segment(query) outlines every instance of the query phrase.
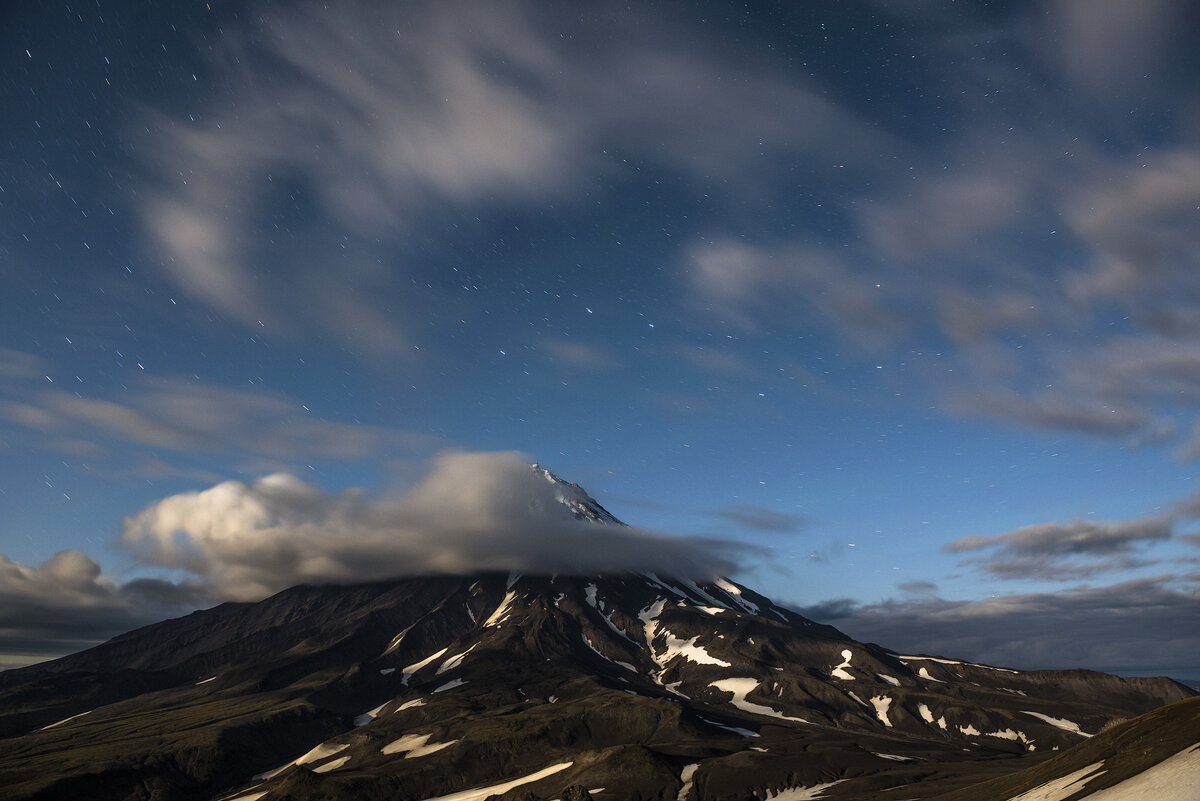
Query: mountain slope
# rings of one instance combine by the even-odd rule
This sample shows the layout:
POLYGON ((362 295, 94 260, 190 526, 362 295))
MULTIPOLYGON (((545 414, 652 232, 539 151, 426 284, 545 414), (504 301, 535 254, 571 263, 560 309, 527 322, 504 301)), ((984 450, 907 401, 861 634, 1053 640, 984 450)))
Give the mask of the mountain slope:
POLYGON ((927 789, 964 773, 964 764, 1070 747, 1114 718, 1129 716, 1189 695, 1185 687, 1165 680, 1132 680, 1081 671, 1024 673, 942 659, 897 655, 806 619, 733 582, 695 583, 648 575, 591 578, 489 575, 416 579, 351 587, 296 587, 257 604, 230 604, 139 630, 71 658, 0 675, 0 707, 8 735, 79 718, 5 741, 0 780, 18 798, 59 797, 78 782, 88 781, 92 798, 207 798, 291 762, 320 746, 319 755, 261 781, 254 791, 290 798, 430 798, 572 763, 538 781, 538 787, 603 786, 625 798, 677 797, 684 768, 694 763, 689 792, 698 798, 729 798, 855 776, 924 777, 927 789))

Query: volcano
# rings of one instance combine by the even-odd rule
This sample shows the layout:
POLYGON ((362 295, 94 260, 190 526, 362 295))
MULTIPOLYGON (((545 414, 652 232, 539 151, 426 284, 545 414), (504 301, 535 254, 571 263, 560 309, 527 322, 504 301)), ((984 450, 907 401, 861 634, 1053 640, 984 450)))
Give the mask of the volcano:
MULTIPOLYGON (((483 801, 487 799, 676 799, 680 801, 971 797, 1008 799, 1017 791, 1004 782, 1086 746, 1091 736, 1196 694, 1170 679, 1134 679, 1086 671, 1021 671, 926 654, 903 654, 852 639, 727 578, 668 576, 647 572, 596 576, 504 573, 414 577, 365 584, 292 587, 260 602, 224 604, 130 632, 92 649, 0 675, 0 792, 5 799, 387 799, 391 801, 483 801)), ((581 525, 595 526, 595 536, 622 523, 583 490, 536 466, 581 525)))

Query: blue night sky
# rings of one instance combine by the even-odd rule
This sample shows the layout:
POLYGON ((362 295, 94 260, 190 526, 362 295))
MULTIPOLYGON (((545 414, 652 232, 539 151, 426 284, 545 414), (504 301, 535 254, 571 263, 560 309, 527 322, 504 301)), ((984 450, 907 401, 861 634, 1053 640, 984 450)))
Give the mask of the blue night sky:
MULTIPOLYGON (((523 462, 537 461, 586 490, 635 529, 627 567, 705 563, 863 641, 1021 667, 1190 670, 1200 646, 1200 103, 1200 11, 1172 0, 587 4, 524 2, 119 2, 26 3, 3 12, 0 39, 0 666, 67 652, 139 624, 224 600, 255 600, 292 583, 464 569, 558 569, 537 537, 557 535, 510 500, 528 490, 523 462)), ((604 541, 577 554, 582 569, 603 565, 604 541)))

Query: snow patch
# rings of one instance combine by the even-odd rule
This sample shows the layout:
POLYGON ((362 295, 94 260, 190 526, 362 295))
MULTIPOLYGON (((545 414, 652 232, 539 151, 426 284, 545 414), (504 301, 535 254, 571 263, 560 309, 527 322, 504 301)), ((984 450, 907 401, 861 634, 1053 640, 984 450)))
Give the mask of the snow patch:
MULTIPOLYGON (((694 636, 689 640, 684 640, 673 635, 669 630, 663 629, 664 649, 660 654, 655 648, 654 641, 659 635, 659 626, 658 619, 666 603, 665 599, 660 597, 652 604, 639 612, 638 618, 643 622, 646 643, 652 659, 665 670, 668 662, 677 656, 682 656, 689 661, 699 664, 709 664, 724 667, 732 667, 730 663, 710 655, 703 647, 696 645, 699 635, 694 636)), ((661 676, 655 679, 661 684, 661 676)))
POLYGON ((402 684, 407 686, 411 677, 418 671, 431 663, 446 653, 449 647, 445 647, 426 658, 418 662, 404 668, 402 672, 402 684))
POLYGON ((380 668, 379 673, 384 676, 387 676, 395 672, 396 668, 386 668, 381 670, 380 668))
POLYGON ((871 703, 874 707, 878 718, 885 726, 889 727, 893 726, 888 717, 888 711, 893 699, 880 695, 871 697, 871 703))
POLYGON ((716 580, 715 584, 727 593, 736 604, 752 614, 760 614, 760 608, 752 602, 742 597, 742 590, 731 582, 724 578, 720 578, 716 580))
POLYGON ((1055 718, 1051 716, 1035 712, 1022 710, 1022 713, 1038 718, 1060 729, 1088 738, 1092 735, 1081 730, 1078 724, 1065 719, 1055 718))
POLYGON ((693 776, 699 766, 699 763, 690 763, 683 768, 680 775, 682 786, 677 796, 677 801, 686 801, 687 797, 691 793, 693 782, 693 776))
POLYGON ((89 714, 95 710, 89 710, 56 722, 36 730, 37 731, 45 731, 65 724, 71 721, 89 714))
POLYGON ((324 773, 333 771, 342 767, 350 761, 351 757, 349 756, 345 756, 311 769, 316 773, 324 773))
POLYGON ((846 649, 840 652, 843 658, 843 662, 831 669, 831 676, 845 680, 855 680, 854 676, 844 669, 850 667, 853 654, 850 649, 846 649))
POLYGON ((431 754, 457 743, 458 739, 439 743, 429 743, 432 734, 410 734, 393 741, 382 748, 381 752, 386 755, 404 753, 406 759, 419 757, 431 754))
POLYGON ((831 788, 845 780, 841 779, 833 782, 820 784, 808 788, 802 787, 787 788, 767 793, 765 797, 766 801, 812 801, 822 795, 831 788))
POLYGON ((406 702, 398 707, 393 712, 393 714, 408 709, 425 705, 426 701, 422 698, 417 698, 406 702))
POLYGON ((468 648, 467 650, 447 659, 436 671, 436 675, 441 675, 446 672, 454 669, 460 666, 466 655, 479 644, 475 643, 468 648))
POLYGON ((928 723, 934 723, 934 718, 932 713, 927 705, 921 702, 918 706, 918 711, 923 720, 928 723))
POLYGON ((929 661, 951 665, 962 665, 984 669, 1016 674, 1021 672, 1017 670, 1004 668, 974 663, 925 656, 897 655, 896 658, 905 664, 908 661, 929 661))
POLYGON ((431 691, 436 694, 442 692, 461 686, 467 683, 467 681, 460 678, 446 683, 431 691))
POLYGON ((881 680, 893 686, 900 686, 900 681, 896 678, 883 674, 877 673, 876 676, 881 680))
POLYGON ((591 641, 586 634, 580 634, 586 646, 601 657, 610 662, 625 668, 633 672, 637 672, 636 667, 629 663, 613 659, 599 651, 591 641))
POLYGON ((887 760, 903 762, 911 761, 915 761, 914 757, 871 752, 876 756, 887 760))
POLYGON ((708 685, 724 692, 729 692, 734 696, 730 702, 735 707, 751 713, 802 723, 809 723, 804 719, 785 715, 775 709, 746 700, 748 694, 759 686, 758 680, 751 678, 728 678, 712 682, 708 685))
POLYGON ((573 762, 559 763, 522 777, 498 784, 458 792, 433 798, 426 799, 425 801, 482 801, 489 796, 502 794, 515 787, 536 781, 564 770, 572 766, 573 762))
POLYGON ((390 701, 387 701, 374 708, 369 711, 359 715, 354 718, 353 722, 356 727, 360 727, 368 724, 375 719, 390 701))
POLYGON ((963 735, 970 736, 981 736, 983 733, 976 729, 973 724, 969 724, 966 726, 959 726, 958 729, 963 735))
POLYGON ((209 683, 216 680, 219 676, 214 676, 209 678, 201 680, 196 682, 194 686, 198 686, 209 683))
POLYGON ((919 676, 929 681, 932 681, 940 683, 945 683, 944 681, 933 677, 930 675, 926 667, 921 667, 918 672, 919 676))
POLYGON ((1006 729, 986 733, 985 736, 994 737, 1015 741, 1020 740, 1027 750, 1032 751, 1036 750, 1032 743, 1028 738, 1026 734, 1008 728, 1006 729))
MULTIPOLYGON (((1102 770, 1103 763, 1095 763, 1034 788, 1010 799, 1010 801, 1059 801, 1079 791, 1080 787, 1074 786, 1099 774, 1102 770)), ((1089 796, 1089 801, 1094 801, 1096 795, 1089 796)))
POLYGON ((511 604, 516 598, 516 592, 508 591, 500 604, 496 609, 483 624, 483 628, 497 626, 504 622, 508 616, 507 612, 511 604))
POLYGON ((415 623, 404 629, 396 635, 393 638, 383 653, 385 655, 395 650, 401 643, 406 635, 412 628, 415 623))
POLYGON ((334 755, 350 746, 348 743, 338 744, 330 744, 322 743, 289 764, 302 765, 322 760, 334 755))
POLYGON ((758 733, 747 729, 726 725, 701 717, 700 718, 703 722, 718 728, 724 729, 745 737, 759 737, 758 733))

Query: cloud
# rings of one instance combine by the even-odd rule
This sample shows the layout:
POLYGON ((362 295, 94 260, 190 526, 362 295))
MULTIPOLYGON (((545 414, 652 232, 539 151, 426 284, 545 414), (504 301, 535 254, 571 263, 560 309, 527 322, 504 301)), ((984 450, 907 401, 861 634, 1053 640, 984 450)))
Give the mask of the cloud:
POLYGON ((438 457, 430 474, 408 492, 396 498, 374 497, 356 489, 329 495, 287 474, 272 475, 251 484, 229 480, 207 490, 171 496, 126 519, 121 542, 148 564, 184 571, 204 582, 215 599, 255 600, 286 587, 307 582, 361 582, 398 576, 495 571, 590 574, 650 570, 679 575, 708 576, 733 570, 747 547, 713 539, 668 537, 629 527, 601 526, 576 520, 558 498, 561 489, 530 469, 527 460, 513 453, 453 453, 438 457))
POLYGON ((178 471, 165 465, 155 454, 170 452, 177 454, 231 453, 265 462, 292 464, 317 458, 348 459, 431 450, 442 443, 430 435, 390 427, 345 423, 324 419, 285 396, 266 392, 237 390, 172 379, 151 379, 130 382, 130 392, 118 400, 87 396, 53 388, 32 387, 13 393, 12 400, 0 400, 0 420, 52 437, 61 449, 98 457, 107 451, 131 448, 141 453, 140 461, 159 474, 178 471))
POLYGON ((537 341, 537 348, 545 353, 546 357, 557 365, 595 371, 611 371, 620 365, 619 357, 609 348, 603 345, 584 343, 561 337, 543 337, 537 341))
POLYGON ((800 515, 780 512, 759 506, 747 504, 735 504, 711 512, 711 514, 745 528, 760 532, 783 533, 794 532, 805 524, 805 519, 800 515))
POLYGON ((689 249, 684 266, 695 303, 750 331, 759 331, 761 320, 810 320, 812 314, 825 319, 862 345, 878 348, 895 339, 911 334, 910 327, 898 310, 890 306, 890 297, 873 275, 848 255, 831 249, 791 243, 774 246, 761 246, 730 238, 717 238, 689 249), (796 313, 797 306, 803 306, 810 315, 796 313))
POLYGON ((928 596, 863 605, 846 599, 832 600, 814 606, 794 608, 814 620, 834 625, 858 640, 879 643, 902 653, 938 655, 1022 669, 1079 668, 1131 670, 1194 666, 1200 649, 1200 634, 1194 626, 1181 625, 1181 621, 1200 619, 1200 595, 1195 584, 1181 586, 1170 576, 1159 576, 1099 587, 1074 588, 1062 592, 999 596, 977 601, 954 601, 928 596))
POLYGON ((379 356, 397 356, 410 346, 406 312, 421 316, 425 282, 396 281, 396 272, 417 273, 426 259, 421 242, 443 226, 427 222, 446 213, 552 202, 564 204, 634 160, 654 165, 689 182, 719 182, 732 194, 758 196, 778 177, 763 154, 774 151, 857 164, 889 149, 885 136, 823 95, 694 26, 614 6, 587 21, 538 3, 498 2, 355 4, 334 10, 312 2, 247 15, 245 25, 226 27, 209 66, 222 92, 185 121, 157 112, 139 120, 148 186, 142 194, 141 218, 167 278, 189 294, 257 332, 321 332, 379 356))
POLYGON ((26 566, 0 554, 0 660, 27 662, 92 646, 112 636, 162 618, 167 614, 186 611, 202 599, 191 587, 143 578, 123 584, 101 574, 100 564, 76 549, 57 552, 40 566, 26 566))
POLYGON ((1152 543, 1172 539, 1174 519, 1164 516, 1112 522, 1078 520, 1065 523, 1051 523, 1028 526, 1012 532, 990 536, 968 536, 943 545, 943 551, 950 553, 990 551, 989 555, 967 560, 962 563, 978 565, 988 574, 1004 579, 1043 579, 1058 580, 1090 577, 1097 573, 1141 567, 1151 563, 1133 557, 1136 551, 1152 543))
POLYGON ((1047 57, 1058 64, 1073 83, 1109 103, 1145 88, 1149 78, 1160 82, 1165 76, 1161 70, 1180 35, 1189 12, 1184 5, 1168 0, 1055 0, 1047 4, 1047 30, 1034 41, 1035 45, 1045 48, 1047 57))

